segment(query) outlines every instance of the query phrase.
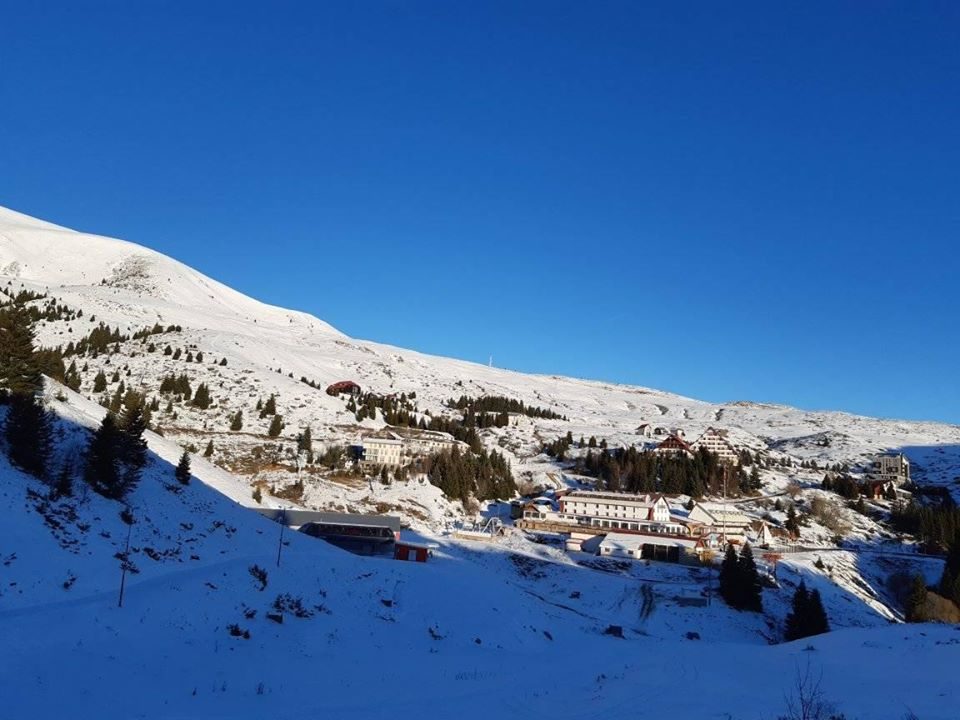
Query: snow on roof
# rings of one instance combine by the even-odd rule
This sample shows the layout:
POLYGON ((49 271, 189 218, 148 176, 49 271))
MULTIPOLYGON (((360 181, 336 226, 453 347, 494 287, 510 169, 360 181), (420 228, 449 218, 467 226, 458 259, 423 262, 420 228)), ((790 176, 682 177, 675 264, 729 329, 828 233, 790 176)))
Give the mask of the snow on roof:
POLYGON ((699 544, 697 539, 680 538, 663 534, 632 534, 608 533, 599 547, 632 552, 641 549, 643 545, 656 545, 670 547, 681 547, 693 549, 699 544))

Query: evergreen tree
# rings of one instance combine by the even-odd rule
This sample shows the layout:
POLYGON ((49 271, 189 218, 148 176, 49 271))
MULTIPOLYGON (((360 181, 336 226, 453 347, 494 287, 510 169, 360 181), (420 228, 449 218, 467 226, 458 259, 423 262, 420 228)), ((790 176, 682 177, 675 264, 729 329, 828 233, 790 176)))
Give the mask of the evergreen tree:
POLYGON ((9 448, 9 459, 17 466, 38 478, 46 477, 51 449, 51 420, 40 400, 43 387, 43 380, 34 346, 34 337, 30 315, 19 306, 0 309, 0 396, 10 404, 4 431, 9 448))
POLYGON ((184 451, 175 470, 175 476, 178 482, 183 485, 189 484, 191 477, 191 470, 189 453, 184 451))
POLYGON ((313 463, 313 452, 311 428, 308 425, 301 434, 297 438, 297 450, 298 454, 305 453, 307 458, 307 463, 313 463))
POLYGON ((93 388, 93 393, 100 393, 105 391, 107 386, 107 381, 106 376, 101 369, 95 377, 93 388))
POLYGON ((238 410, 236 414, 232 418, 230 428, 231 431, 238 431, 242 430, 243 426, 243 415, 242 410, 238 410))
POLYGON ((276 405, 276 401, 275 396, 271 394, 269 398, 263 406, 260 413, 260 417, 263 418, 268 417, 266 416, 276 415, 277 410, 276 405))
POLYGON ((754 612, 762 612, 762 601, 761 588, 758 571, 754 560, 750 543, 745 543, 741 551, 737 568, 738 582, 741 588, 740 592, 742 599, 742 609, 754 612))
POLYGON ((815 635, 829 632, 830 629, 829 624, 819 591, 815 589, 810 594, 809 606, 808 627, 809 635, 815 635))
POLYGON ((11 462, 33 476, 41 479, 46 477, 52 442, 50 416, 34 395, 17 392, 10 396, 8 413, 4 430, 9 449, 9 458, 11 462))
POLYGON ((926 622, 928 618, 926 606, 928 593, 925 581, 922 575, 918 574, 914 578, 912 586, 906 603, 905 614, 906 621, 912 623, 919 623, 926 622))
POLYGON ((800 533, 800 527, 798 517, 794 506, 791 504, 788 509, 787 514, 787 519, 785 523, 785 528, 790 532, 793 537, 799 537, 800 533))
POLYGON ((83 478, 94 491, 106 497, 114 499, 122 499, 124 493, 121 481, 121 467, 120 458, 122 441, 121 432, 117 425, 116 417, 109 411, 104 417, 100 426, 91 439, 86 454, 83 478))
POLYGON ((117 425, 120 431, 120 452, 122 492, 124 496, 133 489, 139 481, 142 470, 146 464, 147 458, 147 444, 143 436, 147 426, 142 396, 135 393, 130 396, 117 425))
POLYGON ((951 600, 960 607, 960 592, 957 591, 960 586, 960 531, 957 531, 954 535, 950 544, 944 569, 938 588, 939 594, 951 600))
POLYGON ((740 592, 738 569, 738 561, 735 549, 732 544, 728 544, 724 559, 721 565, 719 576, 719 592, 721 596, 729 606, 739 608, 742 603, 742 596, 740 592))
POLYGON ((69 463, 64 463, 58 475, 54 488, 54 492, 55 498, 69 497, 73 497, 73 469, 69 463))
POLYGON ((829 624, 819 591, 815 590, 808 593, 805 583, 801 581, 800 585, 794 595, 792 611, 786 618, 785 639, 789 641, 829 632, 829 624))
POLYGON ((804 581, 801 582, 794 594, 792 602, 792 610, 787 616, 784 636, 787 641, 792 641, 806 636, 806 628, 809 611, 810 598, 804 581))
POLYGON ((34 335, 29 314, 20 306, 0 308, 0 391, 4 396, 18 393, 35 397, 42 389, 42 377, 34 346, 34 335))
POLYGON ((209 458, 214 454, 214 445, 212 440, 213 439, 209 440, 204 452, 204 457, 209 458))
POLYGON ((283 427, 282 416, 274 414, 274 415, 268 430, 268 437, 275 438, 281 434, 283 427))
POLYGON ((195 393, 191 404, 195 407, 204 410, 209 408, 212 403, 208 387, 202 382, 198 387, 195 393))

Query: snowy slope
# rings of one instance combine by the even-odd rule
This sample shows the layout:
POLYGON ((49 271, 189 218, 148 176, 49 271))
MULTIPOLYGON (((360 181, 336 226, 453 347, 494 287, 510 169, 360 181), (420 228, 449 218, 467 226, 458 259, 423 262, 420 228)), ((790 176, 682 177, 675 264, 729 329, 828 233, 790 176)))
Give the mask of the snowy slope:
MULTIPOLYGON (((950 718, 958 696, 953 670, 960 656, 960 636, 956 629, 888 627, 886 619, 864 607, 859 621, 871 627, 779 646, 768 645, 770 617, 731 611, 721 603, 695 608, 681 601, 699 595, 702 569, 636 565, 628 573, 593 570, 550 548, 480 546, 443 541, 432 562, 424 565, 353 556, 297 533, 288 533, 277 567, 278 528, 208 487, 225 481, 218 470, 201 462, 189 487, 175 486, 168 441, 150 435, 151 461, 130 503, 137 520, 131 532, 131 559, 138 572, 128 575, 123 607, 118 607, 119 559, 128 535, 117 503, 81 491, 75 499, 50 502, 42 485, 9 466, 0 454, 0 515, 4 520, 0 541, 0 675, 4 716, 128 718, 459 717, 552 718, 771 717, 782 710, 798 667, 823 676, 823 691, 848 717, 900 719, 909 708, 923 718, 950 718), (267 617, 283 594, 299 600, 307 618, 285 610, 281 625, 267 617), (268 571, 265 588, 248 571, 255 564, 268 571), (624 627, 623 640, 602 633, 611 623, 624 627), (231 624, 250 637, 230 635, 231 624), (876 683, 877 674, 899 682, 876 683), (645 613, 644 592, 654 599, 645 613)), ((65 457, 76 449, 102 412, 67 390, 50 388, 66 400, 48 399, 58 416, 58 453, 65 457)), ((779 622, 786 606, 784 598, 767 591, 764 599, 779 622)))

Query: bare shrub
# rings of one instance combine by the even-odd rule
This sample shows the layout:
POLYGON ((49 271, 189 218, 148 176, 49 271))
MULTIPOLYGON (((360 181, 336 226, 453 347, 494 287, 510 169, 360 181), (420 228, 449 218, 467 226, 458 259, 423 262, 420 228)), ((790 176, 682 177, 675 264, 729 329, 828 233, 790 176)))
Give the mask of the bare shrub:
POLYGON ((821 496, 816 496, 811 503, 811 514, 819 523, 837 535, 843 535, 849 532, 850 528, 849 524, 844 520, 841 512, 837 505, 821 496))
POLYGON ((778 720, 845 720, 845 716, 836 712, 836 706, 825 698, 821 685, 822 671, 816 674, 812 673, 809 660, 803 669, 797 668, 793 686, 785 697, 786 709, 786 714, 778 716, 778 720))

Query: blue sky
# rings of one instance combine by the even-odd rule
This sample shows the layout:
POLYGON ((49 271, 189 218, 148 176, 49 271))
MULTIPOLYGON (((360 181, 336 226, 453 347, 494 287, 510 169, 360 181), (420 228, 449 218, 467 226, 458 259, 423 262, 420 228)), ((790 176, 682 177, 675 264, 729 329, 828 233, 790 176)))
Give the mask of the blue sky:
POLYGON ((516 369, 643 384, 713 401, 751 399, 896 417, 960 421, 960 5, 952 3, 365 2, 361 3, 127 2, 0 2, 0 204, 78 229, 131 239, 163 251, 259 299, 312 312, 350 335, 516 369))

